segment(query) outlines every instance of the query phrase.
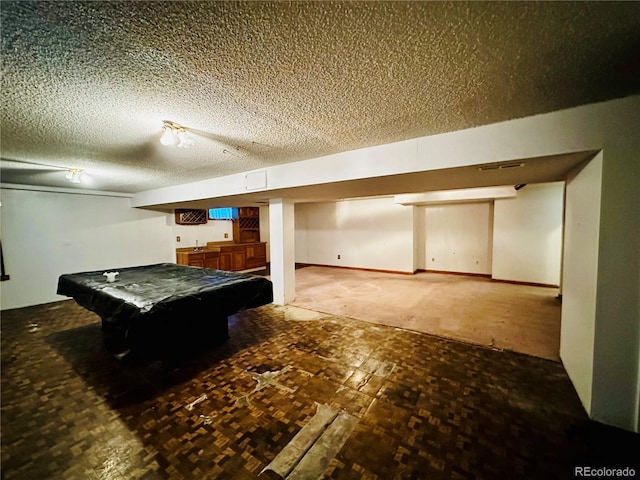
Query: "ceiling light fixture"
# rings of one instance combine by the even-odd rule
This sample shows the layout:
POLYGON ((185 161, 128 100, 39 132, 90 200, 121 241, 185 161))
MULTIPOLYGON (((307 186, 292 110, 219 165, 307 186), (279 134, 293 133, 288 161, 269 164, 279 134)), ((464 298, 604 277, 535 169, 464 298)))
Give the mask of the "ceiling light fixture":
POLYGON ((65 177, 72 183, 78 184, 83 183, 88 178, 83 169, 71 168, 67 173, 65 177))
POLYGON ((172 121, 164 120, 163 123, 163 132, 159 142, 166 146, 176 146, 179 148, 187 148, 194 144, 184 127, 172 121))

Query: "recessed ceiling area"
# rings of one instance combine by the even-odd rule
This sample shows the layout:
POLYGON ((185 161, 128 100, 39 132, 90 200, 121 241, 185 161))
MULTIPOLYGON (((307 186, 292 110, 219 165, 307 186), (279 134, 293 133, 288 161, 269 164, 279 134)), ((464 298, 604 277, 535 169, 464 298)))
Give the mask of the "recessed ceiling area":
MULTIPOLYGON (((68 2, 4 1, 0 10, 2 33, 1 176, 4 183, 131 193, 191 182, 393 142, 484 125, 635 94, 640 90, 638 55, 640 43, 640 2, 120 2, 116 1, 68 2), (165 119, 182 125, 194 143, 185 149, 160 144, 165 119), (64 176, 69 168, 82 169, 91 182, 71 185, 64 176)), ((333 185, 325 193, 309 190, 310 197, 349 196, 351 191, 372 194, 395 193, 402 185, 411 190, 437 173, 424 177, 392 179, 388 189, 372 180, 351 185, 333 185)))

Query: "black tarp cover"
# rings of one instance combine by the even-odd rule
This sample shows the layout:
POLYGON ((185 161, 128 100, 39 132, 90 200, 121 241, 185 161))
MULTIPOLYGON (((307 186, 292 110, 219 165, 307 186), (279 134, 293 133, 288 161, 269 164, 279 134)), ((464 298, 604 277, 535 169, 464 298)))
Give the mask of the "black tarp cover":
POLYGON ((217 317, 231 315, 243 309, 252 308, 271 303, 273 299, 272 283, 264 277, 247 274, 165 263, 144 266, 110 269, 119 273, 115 282, 109 283, 104 275, 105 270, 60 275, 56 293, 74 298, 78 304, 98 314, 106 322, 127 328, 139 321, 156 318, 181 317, 188 315, 212 316, 217 317))

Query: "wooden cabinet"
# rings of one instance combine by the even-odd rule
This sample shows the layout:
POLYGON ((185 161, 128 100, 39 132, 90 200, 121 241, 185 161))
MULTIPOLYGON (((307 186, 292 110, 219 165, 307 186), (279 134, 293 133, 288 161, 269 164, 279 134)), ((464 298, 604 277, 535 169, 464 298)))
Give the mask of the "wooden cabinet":
POLYGON ((203 267, 204 267, 204 255, 202 254, 197 254, 199 255, 190 256, 189 263, 190 266, 203 267))
POLYGON ((214 269, 220 269, 220 252, 210 251, 205 251, 204 256, 204 267, 214 269))
POLYGON ((187 265, 197 267, 203 267, 215 269, 220 269, 220 253, 216 251, 211 251, 202 250, 198 251, 177 251, 176 254, 177 264, 187 265))
POLYGON ((262 266, 266 266, 266 243, 257 243, 253 244, 246 244, 246 268, 254 268, 262 266))
POLYGON ((213 248, 219 248, 221 257, 224 257, 224 260, 221 264, 221 269, 234 271, 243 270, 246 268, 245 264, 246 254, 245 245, 228 244, 230 245, 222 245, 213 248), (224 262, 224 268, 222 264, 224 262))
POLYGON ((177 263, 179 264, 192 266, 197 267, 205 267, 205 256, 204 252, 194 252, 196 251, 188 252, 183 252, 177 251, 176 253, 177 263))
POLYGON ((243 244, 260 242, 259 213, 259 207, 238 207, 238 217, 233 222, 233 234, 234 242, 243 244))
POLYGON ((229 252, 222 252, 221 250, 220 255, 220 268, 218 269, 222 270, 231 271, 232 269, 232 254, 229 250, 229 252))
POLYGON ((266 267, 266 243, 255 243, 239 244, 231 242, 209 242, 206 249, 197 251, 188 248, 176 249, 176 263, 185 265, 231 271, 237 271, 262 267, 266 267))
POLYGON ((233 246, 232 249, 232 270, 236 271, 238 270, 242 270, 246 269, 246 246, 233 246))

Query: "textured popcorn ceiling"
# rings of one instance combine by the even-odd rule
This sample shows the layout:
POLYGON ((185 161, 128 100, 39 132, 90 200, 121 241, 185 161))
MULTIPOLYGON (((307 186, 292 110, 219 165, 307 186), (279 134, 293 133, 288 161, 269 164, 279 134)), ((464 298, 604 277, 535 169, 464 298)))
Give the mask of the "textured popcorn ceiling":
POLYGON ((385 2, 27 2, 4 2, 0 5, 2 45, 2 91, 1 130, 2 182, 70 187, 61 168, 84 167, 92 180, 88 188, 119 192, 134 192, 203 179, 380 144, 451 131, 624 96, 640 92, 640 3, 503 2, 499 3, 385 2), (164 118, 179 123, 190 131, 196 145, 188 149, 165 147, 158 142, 164 118))

